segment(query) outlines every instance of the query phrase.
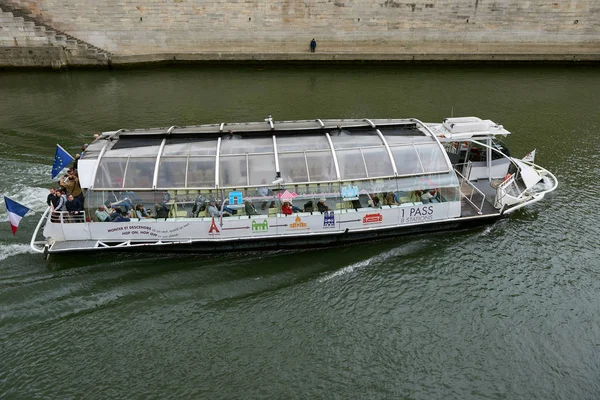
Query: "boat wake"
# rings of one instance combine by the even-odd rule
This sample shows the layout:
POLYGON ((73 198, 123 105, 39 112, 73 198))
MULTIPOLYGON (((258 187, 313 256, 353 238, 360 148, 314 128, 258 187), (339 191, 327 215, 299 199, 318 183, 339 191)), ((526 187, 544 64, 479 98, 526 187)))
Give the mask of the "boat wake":
POLYGON ((351 273, 358 269, 366 267, 370 265, 374 262, 376 257, 371 258, 355 263, 345 267, 333 273, 327 275, 323 277, 318 280, 319 283, 325 282, 331 279, 344 275, 351 273))
MULTIPOLYGON (((31 216, 38 212, 44 212, 47 206, 45 202, 48 193, 48 189, 40 187, 28 187, 18 185, 2 193, 3 194, 31 209, 31 211, 25 216, 27 217, 31 216)), ((0 222, 8 222, 8 214, 4 205, 4 198, 2 197, 1 201, 2 205, 0 208, 0 222)))
POLYGON ((5 245, 0 246, 0 262, 10 257, 22 254, 33 253, 33 251, 29 245, 23 244, 11 244, 5 245))
POLYGON ((372 265, 379 265, 384 264, 391 259, 400 256, 404 256, 416 250, 414 245, 398 247, 370 257, 366 259, 349 265, 339 270, 318 279, 319 284, 338 277, 343 276, 372 265))

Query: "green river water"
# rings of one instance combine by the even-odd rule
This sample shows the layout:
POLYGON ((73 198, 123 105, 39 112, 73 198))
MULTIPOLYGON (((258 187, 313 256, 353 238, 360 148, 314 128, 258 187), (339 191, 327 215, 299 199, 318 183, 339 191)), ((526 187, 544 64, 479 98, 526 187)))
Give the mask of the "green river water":
POLYGON ((0 191, 34 209, 22 222, 16 237, 11 233, 5 208, 0 205, 0 399, 163 399, 167 398, 432 399, 598 399, 600 395, 600 71, 597 67, 401 66, 377 67, 335 67, 328 68, 242 67, 220 68, 191 67, 104 71, 0 71, 0 191), (540 202, 508 218, 480 229, 413 236, 334 249, 207 256, 167 254, 79 255, 45 259, 29 250, 28 242, 44 207, 56 143, 74 154, 95 132, 130 128, 225 122, 262 121, 269 113, 276 119, 415 117, 430 123, 452 115, 477 116, 503 124, 513 135, 505 140, 513 155, 521 157, 537 147, 536 161, 559 177, 559 189, 540 202))

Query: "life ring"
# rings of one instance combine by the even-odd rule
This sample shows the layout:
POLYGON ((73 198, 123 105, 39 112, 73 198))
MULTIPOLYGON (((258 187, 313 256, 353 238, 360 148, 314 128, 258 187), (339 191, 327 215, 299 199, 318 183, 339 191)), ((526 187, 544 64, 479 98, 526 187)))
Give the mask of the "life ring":
POLYGON ((504 178, 504 181, 502 182, 504 182, 508 181, 511 177, 512 175, 509 173, 508 172, 504 178))

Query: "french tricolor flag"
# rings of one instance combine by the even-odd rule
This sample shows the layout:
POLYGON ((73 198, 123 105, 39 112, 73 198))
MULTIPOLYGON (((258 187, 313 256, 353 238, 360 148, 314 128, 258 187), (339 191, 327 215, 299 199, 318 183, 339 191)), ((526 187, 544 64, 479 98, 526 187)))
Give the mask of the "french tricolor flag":
POLYGON ((19 224, 21 220, 30 209, 19 203, 5 196, 4 195, 5 205, 8 213, 10 224, 12 229, 13 235, 15 235, 19 224))

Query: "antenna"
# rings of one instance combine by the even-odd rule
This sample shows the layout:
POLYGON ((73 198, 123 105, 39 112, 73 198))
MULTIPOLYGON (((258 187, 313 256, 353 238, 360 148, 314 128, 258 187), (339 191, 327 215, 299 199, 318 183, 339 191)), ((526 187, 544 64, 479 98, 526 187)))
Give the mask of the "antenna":
POLYGON ((451 112, 451 118, 453 118, 453 107, 452 105, 451 112))

